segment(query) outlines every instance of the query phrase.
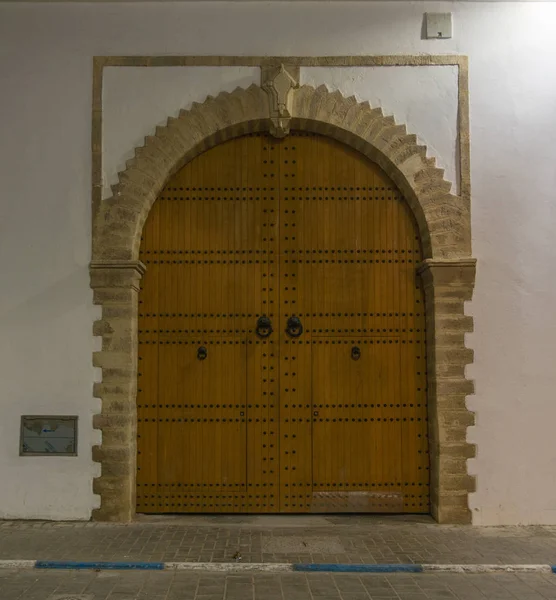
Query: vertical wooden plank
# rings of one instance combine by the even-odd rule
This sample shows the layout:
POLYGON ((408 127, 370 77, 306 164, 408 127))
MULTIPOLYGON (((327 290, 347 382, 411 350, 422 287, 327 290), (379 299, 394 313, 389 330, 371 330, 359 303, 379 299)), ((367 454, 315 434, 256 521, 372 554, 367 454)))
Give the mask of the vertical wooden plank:
MULTIPOLYGON (((255 512, 256 506, 255 491, 259 483, 259 463, 257 455, 258 447, 257 424, 258 412, 256 408, 260 391, 257 384, 260 380, 262 367, 259 358, 259 340, 254 336, 250 335, 248 339, 248 363, 249 367, 247 383, 247 409, 246 413, 247 429, 247 476, 248 508, 249 512, 255 512)), ((245 200, 249 196, 248 189, 249 184, 248 174, 243 168, 241 172, 242 240, 240 245, 242 253, 251 248, 254 241, 254 237, 257 233, 250 230, 249 213, 250 201, 245 200)), ((249 295, 253 293, 252 278, 252 270, 245 265, 242 269, 242 305, 245 310, 249 295)), ((248 164, 253 145, 246 143, 242 147, 242 165, 248 164)), ((252 325, 244 315, 242 319, 242 328, 248 328, 252 325)), ((238 257, 240 261, 247 261, 246 255, 242 254, 238 257)), ((253 315, 257 310, 253 304, 253 315)))
POLYGON ((139 298, 140 306, 138 323, 139 335, 139 351, 138 388, 137 402, 138 434, 137 511, 142 512, 152 512, 158 509, 156 464, 157 460, 157 444, 156 446, 158 392, 157 388, 158 376, 158 281, 159 269, 154 257, 157 256, 159 241, 159 202, 152 209, 145 226, 145 233, 141 244, 140 255, 147 267, 147 271, 142 281, 139 298))
MULTIPOLYGON (((269 314, 272 320, 274 332, 268 340, 268 350, 272 372, 267 390, 268 396, 271 400, 271 420, 266 434, 269 451, 271 485, 272 489, 271 508, 273 512, 280 510, 280 434, 281 424, 280 401, 280 299, 281 290, 280 235, 281 211, 281 191, 280 187, 281 171, 278 150, 278 160, 274 167, 275 180, 267 195, 268 212, 270 224, 270 233, 268 251, 268 262, 266 266, 268 293, 268 302, 269 314)), ((269 136, 265 136, 263 141, 264 157, 270 157, 272 151, 269 136)))
MULTIPOLYGON (((167 512, 165 492, 167 483, 165 470, 163 469, 166 454, 165 441, 161 439, 160 432, 163 428, 163 419, 165 418, 164 405, 167 399, 166 387, 168 380, 167 365, 165 361, 165 341, 161 334, 159 341, 158 359, 160 372, 157 382, 158 386, 157 453, 157 494, 159 502, 159 511, 167 512)), ((168 276, 166 259, 168 224, 168 207, 174 192, 174 187, 168 186, 168 192, 165 198, 160 203, 160 242, 158 259, 159 271, 159 288, 158 293, 159 299, 160 329, 163 333, 168 326, 167 313, 167 292, 168 276)))

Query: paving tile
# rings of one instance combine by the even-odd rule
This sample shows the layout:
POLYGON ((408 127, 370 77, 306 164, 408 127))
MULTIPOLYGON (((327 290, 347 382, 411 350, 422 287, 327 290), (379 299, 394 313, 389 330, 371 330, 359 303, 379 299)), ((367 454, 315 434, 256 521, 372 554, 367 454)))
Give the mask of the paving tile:
MULTIPOLYGON (((236 551, 241 553, 243 562, 297 562, 394 563, 398 562, 556 563, 556 527, 505 527, 484 529, 465 526, 440 526, 425 518, 321 517, 316 527, 314 518, 287 519, 288 527, 280 526, 282 519, 264 520, 244 516, 236 518, 193 518, 128 524, 0 522, 0 558, 28 558, 86 560, 151 560, 232 561, 236 551), (269 538, 280 540, 273 552, 267 552, 269 538), (330 539, 336 545, 333 550, 325 545, 330 539)), ((556 574, 497 574, 463 575, 442 573, 432 574, 334 574, 326 573, 242 574, 226 575, 221 573, 161 572, 22 571, 0 569, 0 600, 51 600, 57 595, 91 595, 97 600, 387 600, 556 600, 556 574)))
POLYGON ((157 560, 228 561, 239 551, 243 562, 284 562, 411 563, 428 562, 460 563, 556 563, 556 527, 493 527, 488 529, 469 526, 439 526, 427 517, 386 518, 370 516, 320 517, 317 527, 313 516, 284 521, 288 526, 282 528, 280 518, 266 520, 256 517, 194 517, 158 520, 143 519, 131 524, 27 522, 0 522, 0 559, 137 560, 157 560))
POLYGON ((360 593, 365 591, 365 588, 359 577, 352 575, 337 576, 334 578, 334 582, 337 587, 342 593, 351 592, 351 593, 356 592, 360 593))

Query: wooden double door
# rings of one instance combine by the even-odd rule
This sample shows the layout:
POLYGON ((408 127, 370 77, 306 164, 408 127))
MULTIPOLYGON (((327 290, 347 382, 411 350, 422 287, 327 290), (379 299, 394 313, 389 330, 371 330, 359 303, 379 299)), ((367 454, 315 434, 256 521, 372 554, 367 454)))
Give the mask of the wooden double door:
POLYGON ((137 511, 146 513, 383 512, 429 512, 429 485, 423 296, 416 270, 421 256, 419 236, 412 216, 401 194, 376 164, 331 139, 311 134, 295 133, 280 141, 261 134, 246 136, 221 144, 194 159, 173 176, 154 205, 144 228, 140 257, 147 267, 139 297, 138 440, 137 511))

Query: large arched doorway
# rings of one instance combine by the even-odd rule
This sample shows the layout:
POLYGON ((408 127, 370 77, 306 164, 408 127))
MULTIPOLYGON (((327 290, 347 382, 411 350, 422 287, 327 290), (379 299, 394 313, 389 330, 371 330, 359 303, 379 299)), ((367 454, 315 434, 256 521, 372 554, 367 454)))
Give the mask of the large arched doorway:
POLYGON ((170 178, 151 210, 144 227, 139 258, 147 267, 139 296, 137 426, 137 513, 228 512, 429 512, 429 464, 427 420, 424 292, 417 273, 423 255, 415 219, 397 187, 375 163, 347 146, 321 135, 298 132, 281 141, 262 133, 230 139, 195 158, 170 178))
MULTIPOLYGON (((465 334, 473 329, 473 318, 465 314, 465 303, 472 298, 475 276, 475 261, 471 255, 471 230, 468 188, 462 195, 453 195, 443 173, 411 134, 379 110, 319 87, 302 86, 292 91, 291 129, 326 135, 349 146, 379 165, 403 194, 415 218, 424 255, 419 271, 425 296, 427 397, 430 464, 430 510, 434 518, 443 523, 467 523, 471 519, 467 495, 475 489, 475 478, 467 472, 467 460, 475 456, 475 446, 467 441, 467 429, 474 424, 474 415, 466 407, 466 396, 473 393, 473 382, 466 377, 465 366, 473 361, 473 351, 466 347, 465 334)), ((208 98, 156 130, 134 154, 112 189, 114 194, 93 207, 91 282, 95 302, 103 312, 92 328, 102 347, 93 353, 93 365, 102 369, 102 379, 93 385, 93 395, 101 400, 100 412, 93 417, 93 426, 102 433, 102 443, 93 447, 92 456, 102 470, 93 481, 93 492, 99 496, 99 508, 92 512, 95 520, 128 521, 134 517, 136 504, 137 414, 138 323, 138 292, 146 267, 139 259, 142 232, 151 208, 171 177, 188 162, 222 142, 250 133, 272 131, 268 95, 259 85, 208 98)))

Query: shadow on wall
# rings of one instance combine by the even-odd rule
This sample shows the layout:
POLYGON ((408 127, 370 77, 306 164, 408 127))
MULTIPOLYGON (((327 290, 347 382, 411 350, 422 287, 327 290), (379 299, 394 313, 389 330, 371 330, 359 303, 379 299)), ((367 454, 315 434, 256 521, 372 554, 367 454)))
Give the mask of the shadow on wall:
POLYGON ((2 394, 8 398, 11 406, 16 402, 22 402, 21 410, 36 410, 47 406, 49 411, 58 410, 69 403, 75 408, 75 401, 91 395, 91 387, 94 375, 91 357, 93 346, 92 325, 95 313, 92 303, 92 292, 89 287, 89 275, 87 266, 77 268, 63 279, 53 282, 45 289, 0 315, 0 377, 2 394))
POLYGON ((17 326, 18 330, 24 328, 40 327, 52 323, 61 318, 65 318, 70 314, 84 307, 92 308, 92 291, 89 285, 90 281, 88 265, 79 267, 63 279, 51 283, 49 287, 31 297, 0 315, 0 332, 10 331, 10 327, 17 326))

